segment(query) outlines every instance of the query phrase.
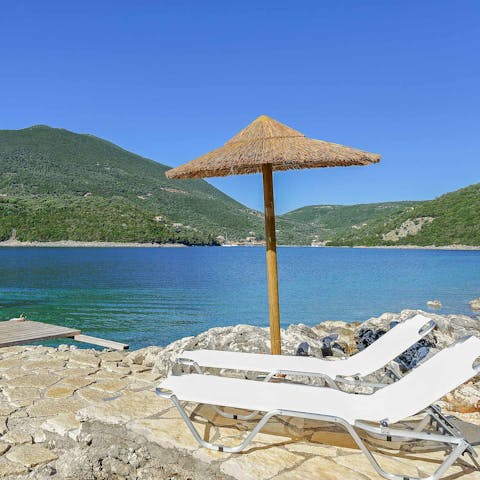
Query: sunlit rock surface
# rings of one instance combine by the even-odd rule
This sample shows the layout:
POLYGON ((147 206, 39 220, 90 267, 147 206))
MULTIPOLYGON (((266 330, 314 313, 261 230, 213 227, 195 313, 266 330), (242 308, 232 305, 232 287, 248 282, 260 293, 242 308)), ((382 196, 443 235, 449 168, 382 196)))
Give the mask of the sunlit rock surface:
MULTIPOLYGON (((269 330, 243 325, 212 329, 198 336, 182 339, 164 348, 154 346, 134 352, 105 352, 61 346, 57 349, 38 346, 20 346, 0 349, 0 478, 15 479, 195 479, 303 479, 308 478, 337 479, 380 479, 349 438, 340 428, 308 420, 275 417, 255 439, 250 449, 240 455, 214 452, 199 447, 171 403, 156 396, 154 390, 160 379, 167 374, 183 350, 195 348, 214 348, 267 353, 269 346, 269 330)), ((390 322, 406 319, 418 311, 406 310, 398 314, 388 313, 360 324, 328 322, 312 327, 293 325, 282 332, 283 351, 293 355, 301 342, 308 342, 310 355, 322 356, 325 338, 335 333, 338 347, 331 350, 335 356, 355 353, 359 328, 388 329, 390 322)), ((210 407, 190 405, 188 411, 204 438, 227 445, 239 443, 253 426, 254 421, 240 422, 221 418, 210 407)), ((394 473, 415 476, 428 476, 439 464, 442 451, 420 451, 414 455, 406 448, 390 451, 391 455, 379 454, 380 463, 394 473)), ((472 334, 480 335, 478 318, 458 315, 447 316, 427 313, 439 326, 431 336, 433 354, 456 339, 472 334)), ((480 379, 476 378, 447 396, 439 403, 465 421, 479 424, 480 379)), ((465 460, 450 467, 447 478, 480 479, 465 460)))

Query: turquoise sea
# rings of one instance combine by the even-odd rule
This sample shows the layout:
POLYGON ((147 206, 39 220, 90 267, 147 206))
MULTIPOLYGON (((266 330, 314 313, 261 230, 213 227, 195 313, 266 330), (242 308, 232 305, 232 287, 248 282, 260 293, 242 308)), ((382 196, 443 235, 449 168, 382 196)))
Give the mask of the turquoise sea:
MULTIPOLYGON (((150 345, 164 345, 183 336, 195 335, 211 327, 243 323, 268 326, 268 312, 264 249, 249 247, 221 248, 216 247, 192 248, 0 248, 0 321, 24 314, 31 319, 80 328, 83 333, 128 343, 132 349, 150 345)), ((282 326, 292 323, 316 324, 325 320, 361 321, 388 311, 397 312, 406 308, 426 308, 425 301, 439 298, 445 306, 438 312, 472 314, 466 302, 480 295, 480 251, 446 251, 285 247, 278 250, 282 326)))

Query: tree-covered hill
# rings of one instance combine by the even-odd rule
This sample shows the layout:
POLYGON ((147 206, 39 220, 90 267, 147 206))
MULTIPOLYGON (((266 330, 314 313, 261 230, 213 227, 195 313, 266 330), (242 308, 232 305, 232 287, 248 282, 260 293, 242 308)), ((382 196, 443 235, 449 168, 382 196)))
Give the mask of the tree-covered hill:
POLYGON ((49 241, 53 240, 116 241, 207 243, 214 242, 216 236, 228 233, 230 239, 238 239, 253 235, 262 237, 263 227, 261 215, 237 202, 202 180, 170 180, 163 175, 169 167, 131 153, 111 143, 90 135, 78 134, 62 129, 56 129, 45 126, 37 126, 20 130, 0 130, 0 240, 8 239, 15 233, 17 240, 30 240, 49 241))
POLYGON ((427 246, 432 245, 441 246, 457 244, 476 246, 480 246, 480 184, 475 184, 465 188, 445 194, 434 200, 421 202, 408 206, 383 218, 373 219, 360 228, 341 233, 330 238, 332 245, 410 245, 427 246))
MULTIPOLYGON (((202 180, 173 180, 165 178, 165 172, 169 167, 129 152, 109 142, 93 136, 42 126, 36 126, 20 130, 0 130, 0 241, 15 238, 21 241, 56 241, 60 240, 205 244, 216 244, 219 236, 227 236, 229 240, 240 240, 251 237, 261 241, 264 237, 263 214, 246 207, 202 180)), ((277 217, 277 237, 280 244, 377 245, 415 244, 420 245, 442 245, 453 244, 480 245, 480 183, 427 202, 393 202, 347 206, 325 205, 308 206, 277 217)))
POLYGON ((303 207, 285 214, 280 217, 282 220, 294 222, 296 225, 300 224, 308 235, 310 241, 324 242, 340 236, 346 236, 362 228, 372 221, 376 220, 389 218, 390 216, 402 211, 407 207, 415 204, 415 202, 394 202, 351 205, 316 205, 303 207))

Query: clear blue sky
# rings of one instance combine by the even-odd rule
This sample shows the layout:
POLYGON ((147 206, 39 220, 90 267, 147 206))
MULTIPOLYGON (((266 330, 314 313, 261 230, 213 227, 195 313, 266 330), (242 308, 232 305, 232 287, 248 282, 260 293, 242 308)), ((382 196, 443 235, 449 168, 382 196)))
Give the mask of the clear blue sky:
MULTIPOLYGON (((428 199, 480 180, 480 1, 411 1, 285 1, 281 0, 193 1, 56 1, 3 1, 0 12, 0 129, 17 129, 40 123, 95 134, 142 155, 175 167, 220 145, 257 116, 265 113, 311 136, 383 154, 383 163, 367 167, 322 169, 280 173, 275 175, 277 211, 282 212, 307 204, 330 203, 344 204, 405 199, 428 199)), ((261 176, 257 175, 210 180, 214 185, 253 208, 262 208, 261 176)))

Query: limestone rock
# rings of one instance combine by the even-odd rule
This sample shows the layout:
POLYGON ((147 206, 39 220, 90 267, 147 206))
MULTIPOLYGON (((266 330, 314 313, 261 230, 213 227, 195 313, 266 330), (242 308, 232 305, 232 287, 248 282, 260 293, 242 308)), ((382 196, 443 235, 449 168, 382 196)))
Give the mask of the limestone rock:
MULTIPOLYGON (((273 418, 252 443, 252 448, 241 454, 229 454, 200 448, 170 401, 157 397, 153 390, 161 376, 165 375, 185 349, 210 348, 268 353, 270 340, 268 329, 244 325, 211 329, 197 336, 179 340, 164 348, 152 347, 129 353, 46 347, 14 347, 0 350, 0 427, 6 434, 0 445, 0 477, 8 475, 12 478, 45 480, 50 477, 68 480, 94 480, 114 478, 125 480, 168 479, 243 478, 291 480, 317 477, 326 480, 372 480, 378 477, 373 469, 359 454, 350 438, 332 427, 319 427, 318 422, 294 418, 273 418)), ((465 335, 480 335, 480 319, 464 315, 446 315, 418 310, 405 310, 399 313, 388 312, 361 323, 330 321, 314 326, 292 325, 282 331, 283 353, 294 355, 300 343, 307 342, 309 355, 322 356, 323 338, 334 335, 348 355, 356 352, 359 329, 367 328, 388 330, 391 321, 402 321, 418 313, 434 319, 438 326, 428 337, 431 355, 465 335)), ((203 437, 230 446, 244 438, 251 425, 221 418, 211 408, 188 405, 187 410, 203 437)), ((480 377, 459 388, 440 402, 446 411, 474 424, 480 424, 480 377)), ((390 470, 409 475, 422 476, 424 468, 437 460, 437 452, 425 452, 425 460, 410 461, 405 458, 379 455, 382 464, 390 470)), ((476 472, 465 470, 464 480, 478 478, 476 472)), ((460 471, 457 465, 450 473, 460 471)))
POLYGON ((475 310, 480 310, 480 297, 479 297, 475 299, 474 299, 469 302, 469 304, 472 310, 477 311, 475 310))
POLYGON ((81 389, 77 392, 77 396, 82 399, 92 403, 102 403, 111 395, 103 390, 98 390, 89 387, 81 389))
POLYGON ((426 302, 427 306, 431 308, 435 308, 438 309, 442 307, 442 304, 440 300, 431 300, 426 302))
MULTIPOLYGON (((260 449, 238 456, 234 456, 222 464, 220 468, 223 473, 239 480, 265 480, 274 477, 284 470, 289 469, 301 463, 304 457, 277 447, 272 447, 265 450, 260 449)), ((295 477, 288 476, 284 478, 290 479, 295 477)), ((325 477, 317 476, 322 479, 325 477)), ((300 478, 309 478, 307 477, 297 477, 300 478)), ((315 475, 318 476, 318 470, 315 475)))
POLYGON ((95 379, 87 376, 68 376, 64 378, 63 379, 61 384, 56 384, 59 385, 66 384, 77 388, 81 388, 89 385, 95 382, 95 379))
MULTIPOLYGON (((13 405, 20 407, 24 407, 32 404, 36 399, 40 398, 40 391, 38 388, 28 387, 8 387, 10 388, 5 388, 4 392, 5 396, 9 401, 13 405)), ((10 384, 10 382, 7 383, 10 384)))
MULTIPOLYGON (((387 471, 398 475, 405 476, 405 478, 414 477, 418 477, 419 473, 415 465, 415 461, 401 461, 391 456, 377 454, 376 458, 380 465, 387 471)), ((350 455, 341 455, 334 459, 335 463, 351 469, 353 471, 364 475, 368 478, 377 478, 376 474, 372 466, 366 457, 360 453, 350 455)))
POLYGON ((62 398, 58 399, 46 398, 40 400, 33 405, 27 408, 27 412, 30 417, 48 417, 57 415, 61 413, 77 413, 82 408, 86 406, 87 402, 79 398, 62 398))
POLYGON ((0 417, 0 435, 4 435, 7 430, 7 417, 0 417))
POLYGON ((49 388, 45 393, 45 397, 50 398, 64 398, 69 397, 74 394, 75 388, 75 387, 67 385, 56 385, 54 386, 49 388))
POLYGON ((59 477, 66 480, 75 480, 79 479, 86 480, 95 480, 96 478, 94 471, 98 471, 100 468, 100 463, 99 459, 93 458, 86 449, 76 448, 70 452, 70 455, 64 455, 56 462, 56 466, 59 477), (71 461, 73 457, 76 461, 71 461))
POLYGON ((126 355, 118 351, 111 351, 109 352, 105 352, 100 354, 101 360, 103 362, 122 362, 126 355))
POLYGON ((414 236, 422 229, 424 225, 427 225, 435 219, 432 217, 426 216, 424 217, 419 217, 412 219, 408 219, 400 225, 392 230, 382 235, 382 240, 393 242, 397 242, 401 239, 410 235, 414 236))
POLYGON ((472 413, 478 411, 480 408, 480 389, 475 387, 473 384, 467 384, 460 387, 446 396, 445 399, 448 405, 449 410, 465 413, 472 413))
MULTIPOLYGON (((434 320, 438 326, 427 338, 437 347, 430 349, 429 357, 440 349, 452 344, 456 340, 468 335, 475 335, 480 336, 480 322, 476 319, 466 315, 441 315, 420 310, 404 310, 399 313, 385 313, 378 317, 373 317, 362 323, 351 324, 340 321, 327 321, 313 327, 302 325, 291 325, 286 329, 282 329, 282 353, 287 354, 295 354, 298 345, 302 342, 306 342, 310 345, 309 354, 318 357, 322 357, 322 338, 334 334, 338 335, 336 342, 345 347, 346 353, 350 355, 357 352, 356 337, 359 330, 363 328, 371 328, 388 330, 391 321, 403 321, 417 314, 421 314, 434 320)), ((204 348, 209 349, 239 351, 261 353, 269 353, 269 329, 246 325, 238 325, 230 327, 218 327, 210 329, 195 337, 187 337, 174 342, 164 348, 158 350, 154 362, 153 370, 162 376, 166 376, 170 372, 179 368, 177 362, 183 351, 204 348)), ((130 361, 141 362, 132 351, 130 361)))
POLYGON ((61 377, 48 373, 38 373, 35 375, 28 374, 26 373, 22 376, 9 380, 8 385, 10 387, 27 387, 31 388, 33 387, 44 388, 52 385, 58 381, 61 377))
POLYGON ((369 477, 364 476, 355 469, 348 468, 342 465, 340 465, 327 458, 317 456, 312 458, 308 459, 292 471, 287 471, 275 477, 275 480, 303 480, 312 478, 316 478, 324 480, 367 480, 369 477))
POLYGON ((194 451, 200 447, 189 431, 182 419, 178 418, 174 419, 159 418, 161 419, 149 419, 135 420, 128 426, 132 431, 146 438, 151 442, 156 443, 163 448, 176 448, 188 451, 194 451))
POLYGON ((27 358, 22 361, 22 369, 26 371, 36 370, 46 368, 44 369, 55 370, 62 369, 65 365, 65 361, 56 358, 51 356, 45 356, 45 355, 41 358, 27 358))
POLYGON ((82 409, 76 417, 81 421, 100 421, 109 424, 121 424, 138 418, 139 416, 144 417, 149 417, 165 409, 171 407, 171 403, 161 399, 152 391, 144 391, 140 392, 127 392, 113 400, 82 409))
POLYGON ((48 419, 42 424, 42 428, 48 432, 55 433, 62 436, 66 435, 69 431, 77 429, 80 427, 80 422, 78 421, 73 413, 64 413, 48 419))
POLYGON ((90 388, 106 392, 106 396, 110 396, 107 394, 112 394, 121 390, 125 388, 129 381, 123 379, 119 379, 114 377, 110 379, 107 375, 104 380, 100 380, 90 385, 90 388))
MULTIPOLYGON (((0 402, 0 416, 7 416, 13 413, 17 408, 17 407, 4 401, 0 402)), ((4 433, 0 427, 0 433, 4 433)), ((3 426, 3 423, 0 424, 1 425, 3 426)))
POLYGON ((100 364, 100 359, 97 354, 96 350, 84 350, 78 349, 70 353, 70 361, 76 363, 92 367, 98 367, 100 364))
POLYGON ((20 369, 22 365, 22 360, 16 356, 7 357, 9 356, 6 357, 0 360, 0 370, 8 370, 13 368, 17 372, 19 372, 19 376, 23 374, 21 370, 20 369))
POLYGON ((6 453, 6 456, 10 461, 18 463, 26 467, 33 467, 41 464, 48 463, 57 459, 59 457, 54 452, 39 445, 34 444, 32 445, 22 445, 13 448, 6 453))
POLYGON ((245 325, 239 325, 231 327, 218 327, 210 329, 195 337, 186 337, 172 343, 156 355, 153 370, 165 377, 176 364, 178 358, 183 351, 204 348, 209 349, 242 351, 264 353, 269 352, 269 334, 267 329, 245 325))
POLYGON ((113 362, 105 362, 107 363, 101 365, 108 371, 113 372, 122 375, 122 376, 129 375, 132 371, 128 364, 117 364, 113 362))
POLYGON ((63 374, 67 377, 76 377, 78 376, 86 378, 91 375, 96 374, 99 370, 97 366, 97 368, 79 364, 74 362, 67 364, 66 369, 63 370, 63 374))
POLYGON ((146 367, 153 367, 156 358, 163 348, 155 346, 151 346, 138 350, 128 353, 125 358, 125 362, 130 363, 128 364, 142 365, 146 367))
POLYGON ((9 444, 13 445, 30 444, 32 443, 32 436, 20 430, 10 430, 2 437, 2 441, 9 444))
POLYGON ((39 443, 43 443, 47 440, 45 432, 42 430, 38 430, 34 432, 33 437, 33 443, 37 444, 39 443))
MULTIPOLYGON (((157 355, 153 369, 164 377, 176 366, 177 360, 185 350, 204 349, 224 350, 263 353, 270 353, 270 335, 268 329, 247 325, 237 325, 230 327, 218 327, 210 329, 195 337, 186 337, 170 344, 157 355)), ((322 339, 315 330, 306 325, 290 325, 287 329, 281 329, 282 341, 282 353, 294 355, 300 343, 305 341, 309 344, 311 353, 321 357, 322 339)))
POLYGON ((28 469, 24 465, 6 460, 8 459, 4 457, 0 457, 0 478, 8 477, 13 478, 24 473, 28 472, 28 469))

